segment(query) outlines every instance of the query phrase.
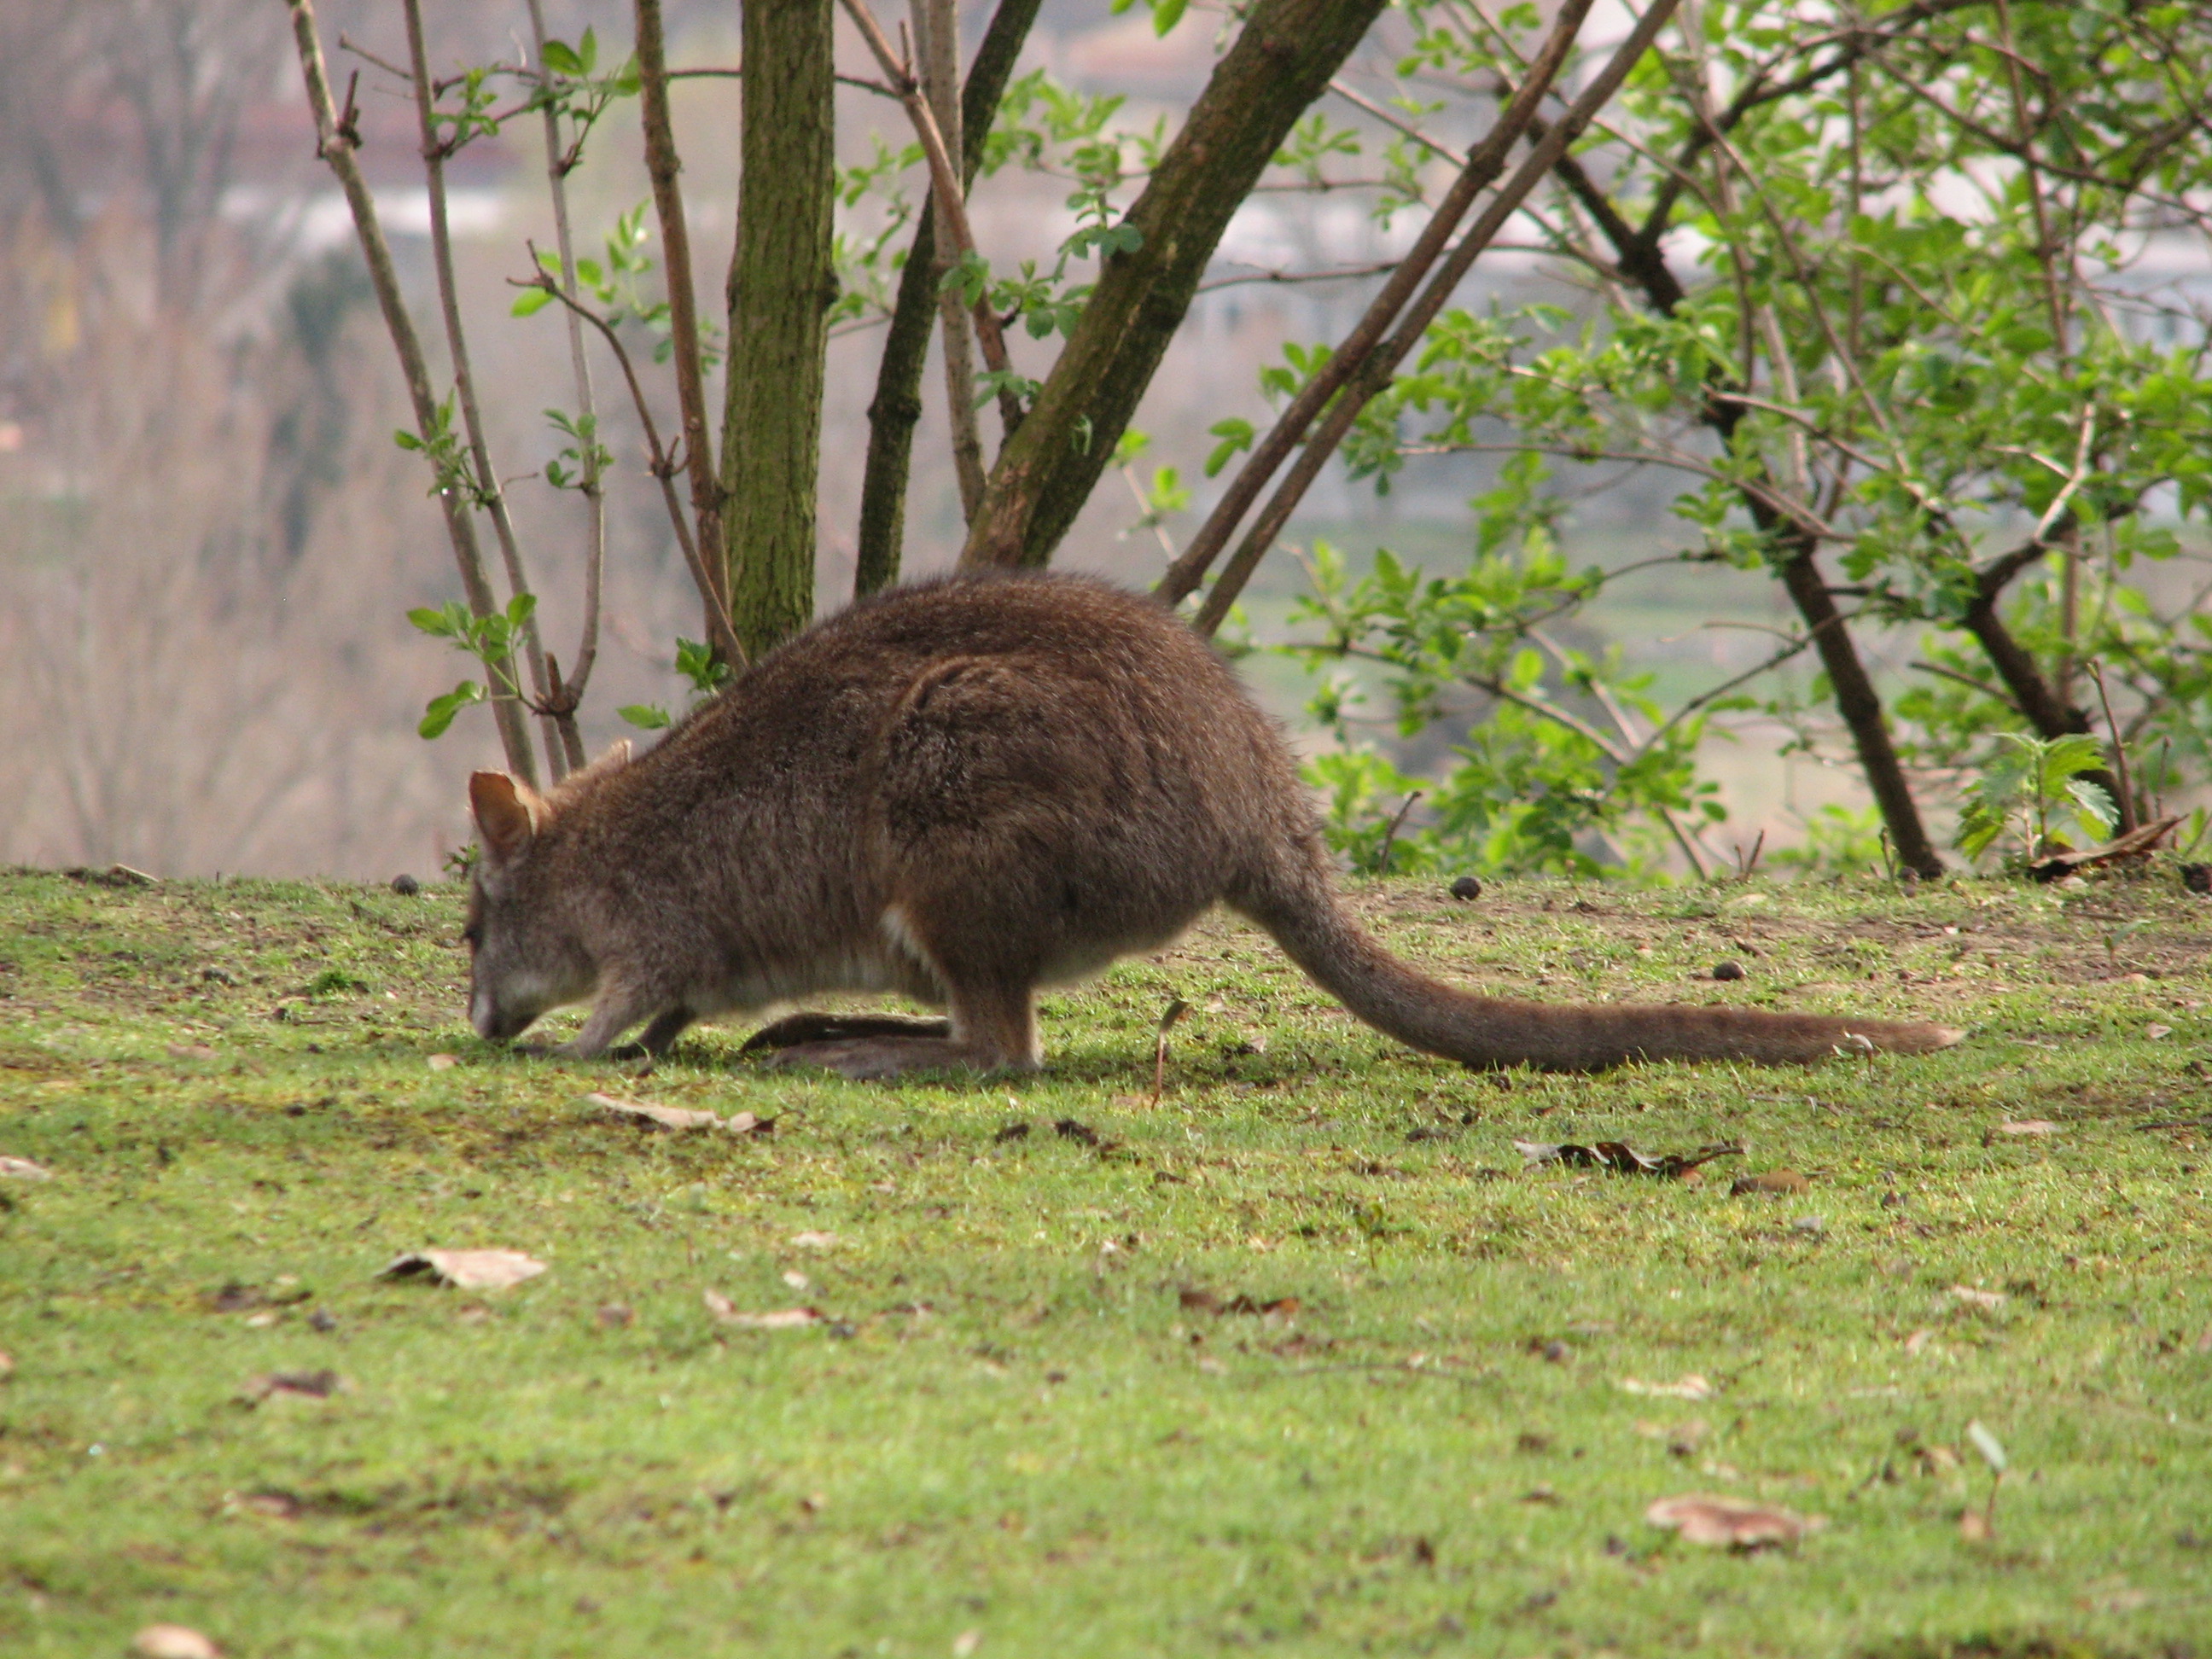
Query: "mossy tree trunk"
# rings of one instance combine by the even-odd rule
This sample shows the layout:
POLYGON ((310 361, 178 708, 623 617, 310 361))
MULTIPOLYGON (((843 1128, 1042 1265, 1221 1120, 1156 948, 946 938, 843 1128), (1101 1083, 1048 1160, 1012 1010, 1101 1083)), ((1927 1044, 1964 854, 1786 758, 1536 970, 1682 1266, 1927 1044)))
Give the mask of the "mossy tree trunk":
POLYGON ((814 592, 818 462, 828 312, 836 295, 831 243, 835 159, 832 0, 747 0, 741 25, 744 69, 738 224, 728 285, 728 349, 720 474, 725 494, 724 549, 735 631, 755 658, 804 625, 811 615, 814 592))
POLYGON ((1255 0, 1243 28, 1126 219, 1143 237, 1139 246, 1107 258, 1094 292, 1026 419, 1001 452, 962 556, 963 565, 1042 565, 1085 502, 1185 314, 1225 227, 1294 125, 1383 9, 1385 0, 1255 0))

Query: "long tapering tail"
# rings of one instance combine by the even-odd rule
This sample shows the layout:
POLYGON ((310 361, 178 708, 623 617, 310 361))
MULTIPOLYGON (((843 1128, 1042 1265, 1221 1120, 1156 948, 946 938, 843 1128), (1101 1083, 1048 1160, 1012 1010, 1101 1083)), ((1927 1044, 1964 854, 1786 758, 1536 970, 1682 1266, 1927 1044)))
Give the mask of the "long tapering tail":
POLYGON ((1963 1033, 1937 1024, 1688 1006, 1559 1006, 1470 995, 1431 980, 1389 953, 1347 913, 1324 873, 1288 858, 1232 896, 1233 904, 1270 933, 1295 963, 1362 1020, 1414 1048, 1480 1067, 1529 1066, 1547 1071, 1595 1072, 1632 1061, 1733 1060, 1766 1064, 1806 1063, 1856 1051, 1930 1052, 1958 1043, 1963 1033))

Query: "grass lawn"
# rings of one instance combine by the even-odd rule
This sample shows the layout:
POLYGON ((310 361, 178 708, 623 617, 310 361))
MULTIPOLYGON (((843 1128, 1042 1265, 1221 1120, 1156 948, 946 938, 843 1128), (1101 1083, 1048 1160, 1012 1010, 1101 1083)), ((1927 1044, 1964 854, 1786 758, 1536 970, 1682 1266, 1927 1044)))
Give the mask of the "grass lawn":
POLYGON ((876 1086, 757 1070, 731 1028, 689 1037, 655 1076, 501 1055, 463 1024, 458 892, 226 881, 114 889, 55 874, 0 873, 0 1152, 51 1171, 0 1182, 0 1652, 117 1656, 150 1622, 195 1626, 235 1656, 1184 1656, 1219 1652, 1852 1656, 2212 1656, 2212 1129, 2145 1126, 2212 1114, 2212 912, 2165 872, 2063 892, 1965 880, 1936 888, 1726 886, 1647 894, 1509 883, 1456 905, 1431 882, 1368 884, 1358 902, 1396 948, 1465 981, 1549 999, 1642 996, 1934 1016, 1972 1030, 1959 1050, 1786 1072, 1653 1067, 1592 1079, 1476 1075, 1404 1052, 1346 1018, 1252 933, 1216 919, 1170 953, 1047 1001, 1045 1077, 876 1086), (1699 1492, 1826 1519, 1796 1547, 1731 1553, 1647 1524, 1654 1500, 1699 1492), (1514 1141, 1624 1140, 1647 1152, 1742 1142, 1694 1183, 1523 1162, 1514 1141), (396 1255, 431 1246, 524 1250, 548 1270, 496 1294, 376 1277, 396 1255), (588 1091, 775 1120, 767 1133, 641 1129, 582 1102, 588 1091), (2009 1455, 1989 1537, 1961 1525, 1991 1498, 1977 1421, 2009 1455), (1152 1028, 1172 996, 1191 1003, 1152 1103, 1152 1028), (814 1323, 764 1330, 714 1316, 707 1291, 741 1315, 811 1307, 814 1323), (1804 1190, 1732 1196, 1735 1176, 1788 1169, 1804 1190), (270 1374, 328 1371, 334 1393, 262 1392, 270 1374))

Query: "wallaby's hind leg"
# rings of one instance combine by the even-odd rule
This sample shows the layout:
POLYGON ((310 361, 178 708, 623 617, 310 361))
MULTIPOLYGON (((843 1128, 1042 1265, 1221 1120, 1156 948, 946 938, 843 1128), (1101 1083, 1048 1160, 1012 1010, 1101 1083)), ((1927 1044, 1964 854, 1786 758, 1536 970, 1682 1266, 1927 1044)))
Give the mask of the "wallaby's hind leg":
POLYGON ((771 1062, 776 1066, 818 1065, 859 1080, 891 1078, 908 1072, 964 1069, 982 1073, 1038 1070, 1040 1066, 1030 991, 1026 986, 984 991, 953 990, 950 997, 950 1036, 873 1035, 799 1043, 781 1049, 771 1062))
POLYGON ((803 1011, 788 1016, 756 1031, 741 1047, 740 1053, 786 1048, 803 1044, 866 1037, 915 1039, 949 1037, 951 1023, 944 1018, 918 1018, 884 1015, 848 1015, 803 1011))

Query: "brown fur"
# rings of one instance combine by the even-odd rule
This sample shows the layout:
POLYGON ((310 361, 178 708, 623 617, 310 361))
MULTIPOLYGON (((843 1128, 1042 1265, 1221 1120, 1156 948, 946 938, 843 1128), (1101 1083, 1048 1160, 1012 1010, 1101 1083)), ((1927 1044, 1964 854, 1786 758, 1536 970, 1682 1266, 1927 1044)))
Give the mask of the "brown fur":
POLYGON ((1380 948, 1341 906, 1312 811, 1280 737, 1206 645, 1153 602, 1077 578, 998 575, 951 579, 900 591, 830 618, 768 656, 634 763, 623 745, 542 798, 495 772, 471 781, 483 850, 471 896, 472 1019, 486 1038, 513 1038, 550 1007, 591 999, 593 1009, 568 1054, 594 1057, 641 1022, 647 1050, 660 1053, 690 1021, 823 990, 895 990, 949 1010, 949 1024, 799 1018, 765 1033, 791 1059, 868 1077, 937 1066, 1030 1069, 1040 1064, 1032 994, 1168 944, 1217 901, 1250 916, 1358 1017, 1410 1046, 1469 1064, 1589 1072, 1637 1060, 1814 1060, 1842 1049, 1939 1049, 1959 1037, 1938 1026, 1703 1007, 1557 1006, 1471 996, 1420 975, 1380 948))

